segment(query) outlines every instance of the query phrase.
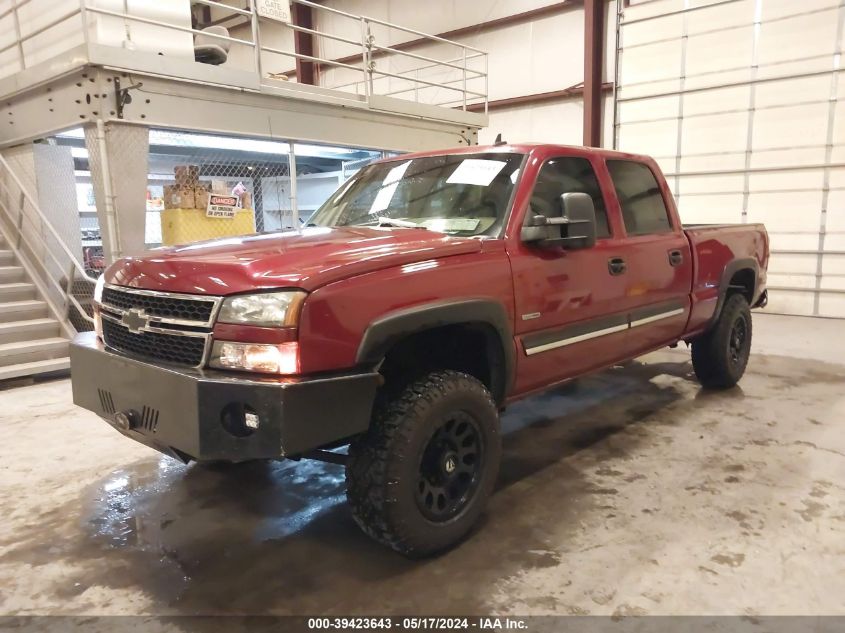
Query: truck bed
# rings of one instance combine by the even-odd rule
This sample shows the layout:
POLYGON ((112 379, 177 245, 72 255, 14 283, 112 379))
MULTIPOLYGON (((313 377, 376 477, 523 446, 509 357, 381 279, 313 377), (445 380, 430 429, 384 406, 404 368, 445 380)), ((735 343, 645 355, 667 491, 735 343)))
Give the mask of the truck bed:
POLYGON ((688 224, 684 223, 681 227, 685 230, 707 229, 712 228, 730 228, 736 226, 750 226, 746 224, 730 223, 704 223, 688 224))
POLYGON ((693 313, 690 320, 690 328, 693 333, 706 324, 718 308, 719 292, 725 285, 723 277, 730 274, 734 268, 748 267, 758 272, 754 285, 756 295, 749 300, 753 304, 761 290, 765 288, 769 249, 768 235, 763 224, 749 224, 684 224, 683 229, 690 243, 694 268, 691 292, 693 303, 693 313))
POLYGON ((742 227, 753 227, 764 228, 763 223, 697 223, 691 224, 683 223, 681 227, 685 230, 716 229, 742 227))

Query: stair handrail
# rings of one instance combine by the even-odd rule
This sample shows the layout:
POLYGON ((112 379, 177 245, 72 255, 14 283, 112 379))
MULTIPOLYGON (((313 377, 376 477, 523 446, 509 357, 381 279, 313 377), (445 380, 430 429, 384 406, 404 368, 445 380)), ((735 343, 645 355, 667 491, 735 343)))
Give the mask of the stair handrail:
MULTIPOLYGON (((75 280, 82 280, 96 285, 96 279, 90 276, 40 208, 33 197, 21 181, 4 156, 0 153, 0 166, 11 178, 25 200, 35 212, 42 228, 45 228, 59 246, 70 262, 69 275, 66 288, 62 289, 60 284, 54 279, 48 278, 57 288, 65 293, 66 306, 73 304, 81 318, 93 325, 94 321, 72 293, 75 280)), ((39 239, 41 244, 60 268, 68 264, 60 261, 55 254, 41 232, 35 230, 35 234, 39 239)), ((22 226, 17 225, 18 239, 26 239, 22 226)), ((23 203, 21 203, 20 213, 22 218, 27 216, 23 203)), ((10 211, 6 211, 13 226, 15 223, 10 211)), ((7 187, 3 186, 11 199, 11 193, 7 187)), ((28 244, 32 249, 32 245, 27 239, 28 244)), ((28 218, 32 222, 32 218, 28 218)))
MULTIPOLYGON (((71 267, 67 284, 64 288, 58 280, 49 274, 43 275, 28 261, 29 257, 21 252, 19 256, 21 265, 28 273, 32 282, 36 287, 56 317, 71 337, 79 332, 70 319, 68 311, 71 305, 75 307, 79 316, 93 326, 94 321, 72 293, 75 279, 75 268, 71 267), (48 293, 48 287, 43 285, 44 281, 41 277, 45 278, 64 298, 64 308, 60 310, 48 293)), ((23 230, 22 221, 18 227, 18 248, 24 243, 35 252, 38 248, 23 230)), ((56 256, 42 236, 38 235, 41 241, 41 245, 59 268, 63 270, 63 263, 56 256)), ((11 219, 12 215, 5 204, 0 203, 0 210, 5 210, 11 219)), ((25 217, 38 229, 33 220, 22 211, 20 215, 21 219, 25 217)), ((0 180, 0 187, 9 195, 8 187, 0 180)), ((86 275, 86 283, 92 283, 91 278, 86 275)), ((42 264, 42 269, 46 268, 42 264)))

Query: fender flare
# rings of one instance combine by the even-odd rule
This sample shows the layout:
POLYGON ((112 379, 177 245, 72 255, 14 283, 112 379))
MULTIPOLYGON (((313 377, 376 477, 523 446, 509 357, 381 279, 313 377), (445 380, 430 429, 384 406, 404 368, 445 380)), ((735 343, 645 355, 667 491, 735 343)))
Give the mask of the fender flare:
POLYGON ((715 311, 711 323, 715 323, 721 313, 723 307, 730 289, 730 280, 736 273, 742 270, 752 270, 754 274, 754 285, 752 289, 752 297, 749 304, 753 305, 758 297, 759 273, 759 263, 755 258, 750 257, 746 258, 737 258, 728 262, 723 271, 720 282, 718 299, 715 311))
POLYGON ((466 299, 457 301, 441 301, 417 305, 387 314, 373 321, 366 330, 358 348, 356 360, 359 365, 377 366, 396 343, 411 335, 446 325, 479 324, 490 326, 495 333, 501 348, 504 367, 504 378, 500 386, 493 377, 494 399, 500 403, 512 387, 515 376, 516 357, 513 340, 512 328, 505 308, 501 303, 491 299, 466 299))

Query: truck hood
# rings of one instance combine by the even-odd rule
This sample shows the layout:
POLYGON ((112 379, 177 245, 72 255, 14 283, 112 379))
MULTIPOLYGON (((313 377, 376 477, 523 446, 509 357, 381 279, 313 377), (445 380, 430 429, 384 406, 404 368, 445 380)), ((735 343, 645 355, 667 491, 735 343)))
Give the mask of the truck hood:
POLYGON ((310 291, 332 282, 385 268, 449 256, 481 251, 481 240, 450 236, 422 229, 383 227, 314 227, 296 231, 225 239, 163 249, 142 257, 129 257, 116 261, 106 272, 106 282, 118 285, 153 290, 198 294, 225 295, 260 289, 295 287, 310 291))

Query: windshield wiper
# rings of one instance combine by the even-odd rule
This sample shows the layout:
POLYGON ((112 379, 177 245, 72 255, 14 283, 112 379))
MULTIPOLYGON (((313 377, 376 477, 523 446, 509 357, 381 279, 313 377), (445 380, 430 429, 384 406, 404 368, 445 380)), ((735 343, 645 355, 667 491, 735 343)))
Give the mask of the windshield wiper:
POLYGON ((380 217, 378 219, 378 226, 422 229, 427 231, 427 227, 413 222, 399 219, 380 217))

